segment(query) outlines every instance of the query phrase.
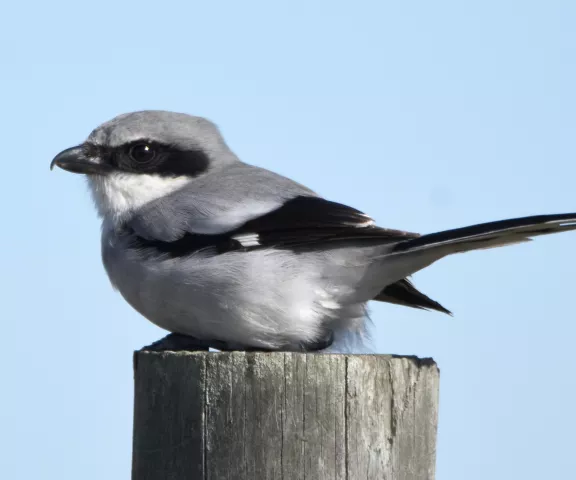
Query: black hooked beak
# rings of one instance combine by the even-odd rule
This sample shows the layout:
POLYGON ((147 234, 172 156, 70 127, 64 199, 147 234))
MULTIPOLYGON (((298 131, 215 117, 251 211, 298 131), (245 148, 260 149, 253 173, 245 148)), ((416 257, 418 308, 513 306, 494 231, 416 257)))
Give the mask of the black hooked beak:
POLYGON ((73 173, 88 174, 95 174, 102 175, 110 171, 111 169, 110 165, 101 163, 99 159, 86 156, 86 148, 82 145, 69 148, 59 153, 52 161, 50 165, 51 171, 55 165, 65 170, 73 173))

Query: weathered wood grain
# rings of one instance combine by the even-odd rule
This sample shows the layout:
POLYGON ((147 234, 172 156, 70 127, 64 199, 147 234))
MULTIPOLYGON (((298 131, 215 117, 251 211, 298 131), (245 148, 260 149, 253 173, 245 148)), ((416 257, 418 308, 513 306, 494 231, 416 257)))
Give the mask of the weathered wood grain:
POLYGON ((434 478, 439 376, 438 370, 433 360, 383 355, 354 355, 275 353, 135 352, 135 396, 133 462, 133 480, 252 480, 256 479, 301 480, 428 480, 434 478))

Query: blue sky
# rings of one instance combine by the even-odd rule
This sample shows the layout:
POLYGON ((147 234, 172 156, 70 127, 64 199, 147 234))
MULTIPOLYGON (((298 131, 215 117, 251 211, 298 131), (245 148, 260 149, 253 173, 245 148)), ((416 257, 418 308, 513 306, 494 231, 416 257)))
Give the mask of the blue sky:
MULTIPOLYGON (((396 2, 370 0, 269 2, 264 1, 80 2, 57 0, 50 2, 11 3, 2 7, 0 37, 2 65, 1 116, 3 171, 2 206, 3 294, 0 417, 0 470, 5 478, 122 479, 129 478, 132 416, 132 352, 165 333, 137 315, 111 288, 100 263, 98 222, 81 177, 47 169, 54 154, 83 140, 96 125, 120 113, 153 107, 208 116, 220 126, 230 145, 243 160, 289 175, 329 198, 369 212, 382 226, 426 232, 515 216, 576 211, 574 139, 576 124, 576 3, 568 1, 396 2)), ((376 352, 433 356, 442 369, 437 478, 444 480, 567 478, 573 469, 576 383, 574 352, 575 233, 567 233, 512 247, 453 256, 414 276, 417 286, 455 312, 455 318, 387 305, 372 306, 376 352)))

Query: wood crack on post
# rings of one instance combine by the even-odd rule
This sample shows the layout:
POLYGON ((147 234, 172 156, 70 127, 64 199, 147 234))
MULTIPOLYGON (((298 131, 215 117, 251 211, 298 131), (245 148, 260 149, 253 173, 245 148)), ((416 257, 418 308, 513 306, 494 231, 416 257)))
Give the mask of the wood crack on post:
POLYGON ((349 387, 348 358, 345 358, 345 399, 346 403, 345 407, 344 426, 345 438, 346 436, 345 445, 345 479, 350 480, 349 469, 349 434, 348 436, 349 428, 348 422, 349 414, 348 402, 349 394, 349 387))
POLYGON ((391 446, 393 446, 394 441, 396 434, 397 417, 395 413, 396 411, 396 405, 395 401, 396 395, 394 385, 394 380, 392 374, 392 366, 390 361, 388 361, 388 374, 390 387, 391 391, 390 400, 390 413, 391 411, 390 420, 390 432, 389 441, 391 446))
POLYGON ((434 478, 435 466, 439 373, 433 360, 383 355, 352 355, 277 353, 136 352, 134 360, 135 372, 135 398, 132 480, 208 480, 232 479, 243 480, 302 480, 307 478, 317 480, 430 480, 434 478))

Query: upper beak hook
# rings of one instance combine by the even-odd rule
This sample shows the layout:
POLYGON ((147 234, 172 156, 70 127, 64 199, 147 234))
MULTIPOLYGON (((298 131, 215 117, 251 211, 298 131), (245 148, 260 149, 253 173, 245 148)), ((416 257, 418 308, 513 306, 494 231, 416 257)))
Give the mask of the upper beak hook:
POLYGON ((110 165, 101 162, 99 158, 95 158, 87 157, 84 145, 78 145, 64 150, 54 157, 50 165, 51 171, 56 166, 73 173, 90 174, 104 174, 110 170, 110 165))

